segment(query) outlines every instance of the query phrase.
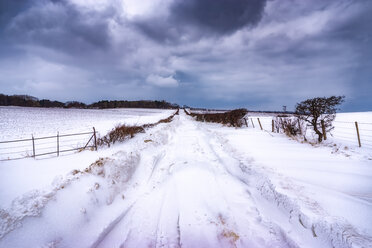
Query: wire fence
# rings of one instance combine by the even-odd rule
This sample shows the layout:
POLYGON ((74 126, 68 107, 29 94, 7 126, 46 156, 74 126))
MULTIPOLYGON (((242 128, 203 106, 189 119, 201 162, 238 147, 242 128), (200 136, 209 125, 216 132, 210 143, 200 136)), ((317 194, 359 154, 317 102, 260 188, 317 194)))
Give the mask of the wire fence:
POLYGON ((42 156, 53 155, 59 156, 62 153, 66 153, 75 151, 79 151, 87 149, 92 149, 97 150, 97 132, 93 126, 93 131, 89 132, 76 133, 68 134, 58 134, 54 136, 36 137, 35 138, 32 134, 31 138, 4 141, 0 141, 0 161, 5 161, 14 160, 32 157, 34 158, 42 156))
MULTIPOLYGON (((372 123, 365 122, 349 121, 333 121, 334 129, 327 133, 327 140, 331 139, 335 142, 337 142, 355 146, 363 147, 372 149, 372 123)), ((280 132, 276 128, 276 120, 271 117, 247 117, 243 119, 247 127, 256 128, 272 132, 280 132)), ((309 127, 304 135, 312 135, 314 134, 309 127)))
POLYGON ((335 128, 332 130, 331 134, 334 139, 344 142, 358 144, 359 147, 363 147, 372 148, 372 123, 360 122, 337 121, 334 121, 333 124, 335 128))

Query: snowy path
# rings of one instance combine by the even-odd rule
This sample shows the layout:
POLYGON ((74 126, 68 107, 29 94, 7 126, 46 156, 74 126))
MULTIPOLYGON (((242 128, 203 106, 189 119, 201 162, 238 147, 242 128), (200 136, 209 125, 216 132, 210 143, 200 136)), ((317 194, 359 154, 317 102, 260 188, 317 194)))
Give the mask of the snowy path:
POLYGON ((180 125, 170 134, 168 143, 158 149, 154 157, 148 159, 154 161, 145 170, 139 173, 141 177, 138 181, 139 183, 145 181, 136 192, 140 191, 144 192, 135 202, 124 218, 113 228, 108 235, 101 238, 98 247, 113 247, 122 245, 124 247, 161 247, 165 246, 178 247, 182 246, 187 247, 233 247, 237 246, 250 247, 288 247, 283 238, 268 224, 263 223, 262 219, 246 184, 230 174, 227 169, 232 164, 226 164, 220 153, 220 148, 216 148, 210 143, 206 133, 200 131, 193 122, 181 116, 180 125))
MULTIPOLYGON (((227 143, 224 137, 212 131, 204 123, 197 123, 181 112, 172 123, 164 125, 138 137, 121 146, 122 150, 89 167, 85 172, 75 172, 55 183, 52 189, 45 191, 39 191, 27 198, 21 198, 17 204, 29 206, 21 211, 1 212, 2 221, 8 213, 7 223, 1 223, 2 233, 7 233, 0 241, 0 247, 333 247, 362 247, 372 241, 354 231, 352 226, 345 230, 336 223, 333 227, 341 228, 327 233, 327 222, 320 227, 310 221, 294 202, 286 196, 276 192, 270 181, 254 163, 252 159, 241 154, 227 143), (339 232, 347 236, 337 238, 339 232)), ((309 204, 313 203, 309 198, 309 204)), ((318 210, 314 205, 314 211, 318 210)))

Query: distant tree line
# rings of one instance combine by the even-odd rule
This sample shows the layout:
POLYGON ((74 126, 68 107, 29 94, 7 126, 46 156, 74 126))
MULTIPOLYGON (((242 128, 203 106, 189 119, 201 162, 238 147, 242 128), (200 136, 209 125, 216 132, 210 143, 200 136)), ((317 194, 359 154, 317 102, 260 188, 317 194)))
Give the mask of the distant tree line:
POLYGON ((65 103, 57 101, 52 101, 45 99, 40 100, 36 97, 25 95, 8 95, 0 94, 0 106, 11 106, 34 107, 57 108, 68 108, 91 109, 96 109, 119 108, 147 108, 170 109, 175 109, 180 107, 176 104, 174 104, 164 101, 152 101, 148 100, 132 101, 108 101, 106 100, 97 102, 90 104, 86 104, 81 102, 75 101, 70 101, 65 103))
POLYGON ((163 100, 164 101, 151 101, 147 100, 133 101, 109 101, 106 100, 102 101, 96 102, 88 106, 91 108, 97 108, 101 109, 110 108, 149 108, 168 109, 175 109, 180 107, 176 104, 172 104, 163 100))

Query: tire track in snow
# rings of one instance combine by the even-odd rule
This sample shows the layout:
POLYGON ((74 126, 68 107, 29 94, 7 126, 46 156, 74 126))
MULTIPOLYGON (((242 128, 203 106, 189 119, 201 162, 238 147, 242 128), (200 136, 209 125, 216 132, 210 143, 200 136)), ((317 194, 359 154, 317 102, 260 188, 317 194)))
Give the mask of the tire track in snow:
MULTIPOLYGON (((263 209, 260 200, 267 199, 277 209, 293 210, 293 219, 301 213, 288 198, 275 190, 268 177, 266 177, 252 165, 252 159, 248 159, 234 151, 221 136, 208 130, 207 126, 202 123, 197 123, 181 113, 180 118, 175 118, 173 122, 158 128, 150 137, 145 134, 133 141, 132 149, 139 157, 133 165, 135 169, 132 175, 119 184, 112 184, 101 179, 101 188, 96 191, 99 206, 88 205, 87 220, 79 216, 82 220, 74 219, 84 237, 75 234, 67 233, 60 239, 56 237, 55 247, 68 247, 72 244, 78 244, 82 247, 170 247, 296 247, 311 247, 300 242, 293 228, 291 233, 271 220, 272 215, 263 209), (110 205, 102 204, 110 187, 116 187, 110 205), (143 136, 153 141, 144 145, 143 136)), ((113 176, 121 177, 131 153, 128 148, 126 153, 120 153, 116 159, 121 162, 114 166, 113 176)), ((74 202, 71 208, 76 210, 81 206, 74 202)), ((284 221, 288 222, 288 215, 280 213, 284 221)), ((310 223, 305 219, 300 217, 305 227, 310 223)), ((98 175, 90 175, 93 181, 98 175)))
MULTIPOLYGON (((138 216, 142 215, 147 221, 153 222, 154 230, 142 230, 142 235, 149 238, 153 232, 155 241, 159 241, 159 233, 161 233, 160 240, 171 240, 174 233, 175 228, 179 246, 191 247, 196 244, 200 247, 245 247, 249 245, 253 247, 265 247, 269 244, 279 247, 296 247, 283 240, 269 225, 258 222, 251 226, 248 222, 254 222, 259 219, 258 210, 248 203, 253 201, 246 192, 246 185, 243 185, 239 179, 233 178, 231 174, 226 172, 226 165, 222 164, 223 160, 217 156, 212 146, 206 138, 204 133, 199 130, 194 122, 184 119, 176 131, 170 135, 174 137, 175 143, 165 144, 167 152, 163 158, 158 162, 151 173, 150 180, 160 189, 162 197, 156 196, 154 191, 143 198, 144 203, 158 200, 167 201, 162 203, 147 213, 148 209, 140 201, 133 207, 132 211, 139 211, 138 216), (170 215, 169 209, 163 206, 172 204, 177 196, 181 199, 180 205, 188 206, 173 212, 174 220, 168 221, 178 223, 174 226, 164 224, 164 229, 159 224, 165 216, 170 215), (247 214, 240 215, 236 213, 250 205, 253 209, 247 214), (230 209, 231 201, 240 201, 244 198, 243 203, 230 209), (194 228, 202 232, 204 241, 198 237, 196 231, 189 230, 194 228), (233 192, 227 192, 221 189, 233 186, 233 192), (169 194, 169 188, 175 188, 173 192, 169 194), (249 234, 243 233, 247 226, 249 234), (231 198, 230 194, 239 194, 231 198), (228 185, 220 186, 227 181, 228 185), (241 220, 238 225, 236 220, 241 220), (163 175, 167 171, 166 177, 163 175), (267 233, 262 235, 262 231, 267 233), (153 218, 150 213, 154 214, 153 218), (178 161, 186 161, 181 163, 178 161), (153 197, 151 200, 147 199, 153 197)), ((123 247, 133 247, 136 239, 140 239, 138 232, 133 231, 140 223, 133 223, 127 227, 132 236, 123 243, 123 247), (134 243, 127 243, 131 239, 134 243)), ((171 246, 175 243, 154 242, 154 247, 171 246)))
POLYGON ((119 216, 109 223, 109 225, 104 228, 95 241, 90 247, 93 248, 95 248, 99 246, 100 244, 107 236, 117 225, 127 214, 131 209, 135 203, 134 203, 131 205, 124 211, 119 216))
MULTIPOLYGON (((279 192, 269 178, 269 174, 274 172, 268 173, 265 168, 243 162, 249 169, 245 169, 240 172, 238 171, 231 172, 231 175, 240 178, 242 182, 247 181, 247 177, 253 179, 256 190, 255 196, 257 202, 268 201, 273 207, 286 212, 289 223, 296 227, 304 228, 309 233, 308 235, 321 242, 324 247, 369 247, 372 243, 372 237, 367 236, 360 233, 343 218, 330 216, 321 208, 317 202, 301 194, 302 189, 292 183, 288 178, 284 178, 280 175, 275 175, 281 179, 288 189, 293 189, 295 195, 298 195, 299 199, 306 207, 306 209, 302 209, 297 201, 292 199, 283 193, 279 192), (314 213, 318 218, 311 217, 307 211, 314 213)), ((214 132, 205 128, 205 131, 210 133, 210 137, 214 137, 213 139, 218 143, 224 144, 220 150, 215 154, 223 154, 223 150, 240 161, 253 161, 250 158, 238 153, 236 149, 230 146, 226 139, 221 136, 220 132, 214 132)), ((285 233, 284 229, 280 228, 281 232, 285 233)))
MULTIPOLYGON (((247 194, 251 201, 256 202, 252 197, 251 191, 254 190, 254 185, 251 185, 247 179, 248 178, 243 178, 230 170, 233 167, 238 168, 238 174, 246 173, 252 171, 251 167, 251 163, 254 159, 249 159, 247 164, 244 164, 241 159, 234 156, 235 154, 226 148, 227 141, 214 134, 206 136, 210 147, 216 157, 225 170, 226 175, 228 175, 241 183, 246 189, 247 194), (230 166, 234 164, 240 165, 238 166, 230 166)), ((284 244, 288 247, 299 247, 285 232, 281 227, 267 220, 262 222, 271 230, 271 233, 275 233, 278 243, 284 244)), ((259 210, 256 206, 252 206, 252 211, 256 212, 260 219, 261 218, 261 214, 259 210)), ((207 129, 206 129, 201 125, 198 127, 204 130, 203 131, 207 133, 212 133, 207 129)), ((253 180, 255 178, 249 178, 253 180)), ((240 207, 244 209, 244 206, 240 207)))
POLYGON ((252 202, 251 193, 247 193, 247 185, 235 177, 226 169, 228 165, 224 164, 224 159, 220 157, 214 148, 215 144, 211 144, 205 134, 198 129, 196 124, 187 120, 182 120, 188 124, 186 129, 181 127, 172 134, 175 141, 164 145, 161 149, 166 149, 167 153, 155 158, 148 181, 149 192, 141 196, 130 211, 137 212, 130 215, 132 219, 129 226, 125 226, 129 235, 121 245, 123 247, 131 247, 145 245, 145 243, 139 241, 145 237, 150 237, 148 245, 155 247, 192 247, 197 244, 201 247, 265 247, 269 246, 276 247, 296 247, 296 245, 277 228, 274 228, 272 224, 259 221, 252 226, 248 223, 261 219, 259 212, 250 202, 252 202), (163 206, 174 203, 174 199, 179 195, 182 203, 188 208, 176 210, 172 208, 174 218, 175 226, 165 223, 164 227, 160 224, 165 216, 170 214, 169 209, 163 206), (152 222, 153 230, 149 229, 147 235, 137 230, 140 224, 132 221, 141 215, 148 222, 152 222), (240 195, 234 198, 229 195, 237 192, 223 191, 226 181, 233 185, 240 195), (190 230, 199 226, 203 239, 193 237, 196 233, 190 230), (231 202, 244 199, 243 203, 230 209, 231 202), (245 215, 240 215, 236 213, 249 206, 251 210, 245 215), (144 205, 155 201, 161 201, 149 210, 144 205), (171 242, 173 234, 176 234, 176 243, 171 242), (187 189, 194 183, 198 183, 197 187, 187 189), (168 193, 170 188, 175 189, 172 194, 168 193), (154 195, 156 190, 162 196, 154 195), (214 194, 215 199, 207 197, 214 194), (203 188, 208 188, 207 192, 203 192, 203 188), (197 204, 188 204, 194 200, 197 204), (185 161, 180 164, 178 160, 185 161), (153 241, 150 240, 153 233, 153 241), (249 234, 244 233, 247 229, 249 234))

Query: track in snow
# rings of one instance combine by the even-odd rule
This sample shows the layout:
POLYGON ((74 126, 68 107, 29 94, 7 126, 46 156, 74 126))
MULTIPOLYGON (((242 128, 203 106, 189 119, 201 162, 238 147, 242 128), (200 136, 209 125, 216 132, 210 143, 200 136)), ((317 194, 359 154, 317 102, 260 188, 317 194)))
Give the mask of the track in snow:
MULTIPOLYGON (((25 243, 33 247, 254 247, 310 247, 320 241, 308 242, 313 238, 311 229, 290 233, 270 220, 270 207, 265 206, 257 188, 257 175, 249 160, 239 158, 220 137, 207 130, 205 126, 180 113, 171 124, 167 124, 151 133, 140 136, 130 143, 132 150, 117 153, 105 160, 103 167, 97 167, 93 172, 78 174, 49 201, 39 217, 22 219, 22 226, 8 233, 0 242, 0 247, 22 247, 25 243)), ((280 215, 284 222, 289 222, 284 213, 277 210, 276 216, 280 215)))
MULTIPOLYGON (((180 120, 175 121, 177 126, 169 135, 167 143, 157 148, 157 155, 146 172, 141 172, 141 176, 149 179, 143 181, 141 187, 144 193, 135 202, 122 219, 95 243, 96 247, 252 247, 290 247, 287 240, 269 223, 264 223, 251 195, 249 186, 233 176, 228 172, 227 168, 239 165, 235 159, 231 158, 231 164, 225 164, 227 154, 221 154, 220 144, 212 144, 207 134, 198 128, 198 124, 181 115, 180 120)), ((144 167, 149 167, 149 164, 140 164, 144 167)))

